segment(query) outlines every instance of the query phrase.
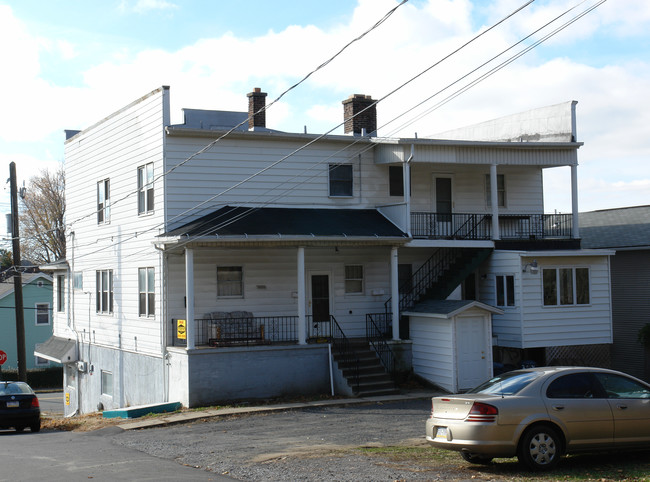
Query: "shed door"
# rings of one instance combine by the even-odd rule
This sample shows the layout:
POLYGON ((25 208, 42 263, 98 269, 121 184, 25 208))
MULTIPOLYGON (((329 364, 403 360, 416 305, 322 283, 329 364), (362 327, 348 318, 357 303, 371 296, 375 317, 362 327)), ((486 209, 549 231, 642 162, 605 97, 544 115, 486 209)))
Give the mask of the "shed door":
POLYGON ((490 376, 488 351, 485 321, 483 317, 461 317, 457 318, 456 327, 456 346, 458 389, 459 391, 471 389, 483 382, 490 376))

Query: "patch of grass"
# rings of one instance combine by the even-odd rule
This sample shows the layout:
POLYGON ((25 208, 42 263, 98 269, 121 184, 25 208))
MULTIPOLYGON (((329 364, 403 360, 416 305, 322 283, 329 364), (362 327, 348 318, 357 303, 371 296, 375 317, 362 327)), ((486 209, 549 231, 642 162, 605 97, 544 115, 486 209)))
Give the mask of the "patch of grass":
POLYGON ((608 482, 612 481, 637 482, 650 482, 650 452, 640 452, 602 453, 568 456, 562 459, 556 469, 548 473, 536 473, 527 471, 515 458, 496 459, 489 465, 476 465, 465 462, 458 453, 425 446, 387 446, 385 447, 363 447, 355 450, 365 455, 385 458, 394 463, 408 463, 429 469, 447 470, 455 469, 465 474, 467 479, 520 481, 531 482, 554 482, 558 481, 581 482, 608 482))

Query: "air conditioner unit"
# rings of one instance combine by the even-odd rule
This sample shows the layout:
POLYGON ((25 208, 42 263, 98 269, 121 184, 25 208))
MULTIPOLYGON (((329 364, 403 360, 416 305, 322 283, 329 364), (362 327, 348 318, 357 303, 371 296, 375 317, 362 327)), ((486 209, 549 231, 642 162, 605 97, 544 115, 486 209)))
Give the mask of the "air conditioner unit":
POLYGON ((85 373, 87 370, 87 363, 84 361, 77 361, 76 364, 77 370, 80 372, 85 373))

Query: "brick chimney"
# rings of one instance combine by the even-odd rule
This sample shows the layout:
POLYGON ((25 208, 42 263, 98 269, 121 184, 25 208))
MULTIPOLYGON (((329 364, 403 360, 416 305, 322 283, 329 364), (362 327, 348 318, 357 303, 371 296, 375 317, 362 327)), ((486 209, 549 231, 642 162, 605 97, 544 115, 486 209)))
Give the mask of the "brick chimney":
POLYGON ((249 129, 253 129, 258 126, 262 128, 266 127, 265 122, 265 100, 267 93, 261 92, 261 88, 257 87, 251 93, 246 94, 249 99, 248 116, 249 116, 248 125, 249 129))
POLYGON ((358 94, 354 94, 342 102, 344 109, 344 133, 348 134, 351 133, 356 136, 362 135, 362 129, 365 129, 366 135, 372 136, 376 136, 377 126, 376 104, 372 105, 376 102, 369 96, 358 94))

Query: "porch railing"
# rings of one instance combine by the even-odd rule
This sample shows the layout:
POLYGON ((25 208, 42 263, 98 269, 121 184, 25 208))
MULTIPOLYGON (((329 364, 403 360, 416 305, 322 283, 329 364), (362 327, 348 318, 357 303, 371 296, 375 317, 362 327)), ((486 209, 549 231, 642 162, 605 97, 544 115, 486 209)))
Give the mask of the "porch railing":
POLYGON ((395 373, 395 357, 390 347, 386 341, 387 338, 390 338, 390 331, 392 316, 388 313, 374 313, 370 314, 366 314, 366 337, 371 346, 374 350, 387 372, 391 375, 395 373))
MULTIPOLYGON (((414 238, 444 239, 487 240, 492 239, 492 214, 467 214, 457 213, 445 214, 429 212, 411 212, 411 232, 414 238)), ((568 239, 572 237, 572 214, 499 214, 499 230, 501 239, 568 239)))
MULTIPOLYGON (((297 331, 297 316, 272 316, 260 317, 247 316, 213 319, 209 318, 195 319, 195 342, 197 346, 212 346, 255 345, 281 343, 294 343, 298 342, 297 331)), ((172 320, 172 346, 186 346, 186 340, 178 337, 177 320, 172 320)))

